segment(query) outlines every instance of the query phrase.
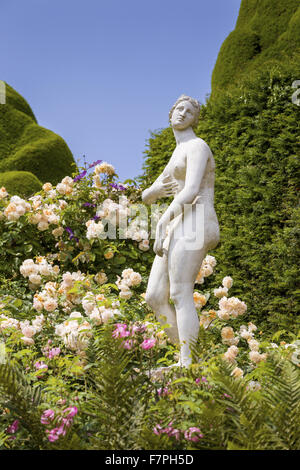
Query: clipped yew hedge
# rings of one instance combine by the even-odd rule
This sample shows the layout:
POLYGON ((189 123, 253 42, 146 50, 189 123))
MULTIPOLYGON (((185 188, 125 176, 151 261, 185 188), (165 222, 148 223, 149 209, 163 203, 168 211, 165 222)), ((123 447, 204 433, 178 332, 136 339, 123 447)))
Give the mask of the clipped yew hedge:
POLYGON ((272 66, 276 63, 289 64, 293 58, 299 61, 300 49, 300 7, 299 0, 242 0, 235 29, 231 32, 222 44, 212 75, 212 94, 223 93, 224 89, 237 86, 251 71, 272 66))
MULTIPOLYGON (((29 190, 29 195, 37 191, 37 180, 42 183, 49 182, 56 184, 66 175, 70 175, 75 171, 76 167, 72 154, 66 143, 60 136, 49 130, 38 125, 34 115, 29 105, 23 97, 6 83, 6 104, 0 104, 0 175, 10 171, 10 192, 23 195, 25 193, 19 190, 19 182, 22 175, 17 175, 16 172, 27 172, 26 185, 30 184, 28 173, 31 173, 32 186, 29 190), (13 182, 13 172, 16 178, 14 186, 13 182)), ((4 175, 1 179, 5 179, 4 175)))

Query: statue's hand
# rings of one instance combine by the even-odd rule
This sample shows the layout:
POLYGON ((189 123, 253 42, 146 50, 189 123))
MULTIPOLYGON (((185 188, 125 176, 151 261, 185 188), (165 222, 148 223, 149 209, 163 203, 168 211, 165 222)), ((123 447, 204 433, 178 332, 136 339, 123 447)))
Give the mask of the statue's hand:
POLYGON ((143 191, 142 196, 143 203, 150 204, 154 203, 157 199, 171 196, 177 192, 179 187, 178 183, 168 174, 163 177, 163 178, 156 181, 148 188, 143 191))
POLYGON ((169 175, 167 175, 163 177, 163 178, 159 183, 158 181, 155 190, 157 197, 169 197, 173 195, 178 189, 178 183, 169 175))

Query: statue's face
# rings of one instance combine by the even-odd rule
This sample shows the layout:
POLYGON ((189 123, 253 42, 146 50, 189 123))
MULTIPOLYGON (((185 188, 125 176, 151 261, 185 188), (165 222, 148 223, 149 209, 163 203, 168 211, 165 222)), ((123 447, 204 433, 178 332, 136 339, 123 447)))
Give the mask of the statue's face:
POLYGON ((176 107, 173 112, 171 119, 171 124, 174 129, 183 130, 189 127, 193 124, 195 117, 195 110, 192 104, 188 101, 181 101, 176 107))

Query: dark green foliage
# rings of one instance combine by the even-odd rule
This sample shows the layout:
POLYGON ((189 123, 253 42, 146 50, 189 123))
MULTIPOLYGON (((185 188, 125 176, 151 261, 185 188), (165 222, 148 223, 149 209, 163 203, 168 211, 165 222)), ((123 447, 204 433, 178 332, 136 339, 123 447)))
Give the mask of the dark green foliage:
MULTIPOLYGON (((202 110, 197 134, 210 145, 216 161, 215 204, 221 230, 221 241, 214 253, 218 261, 219 279, 224 275, 231 275, 235 281, 230 295, 240 296, 247 304, 251 318, 261 323, 267 320, 273 323, 272 327, 289 327, 294 328, 299 305, 296 299, 297 281, 299 277, 299 204, 297 190, 299 186, 299 136, 300 108, 290 101, 294 90, 291 85, 294 80, 300 77, 300 69, 293 66, 278 66, 268 71, 259 71, 253 74, 241 86, 226 92, 217 98, 209 100, 202 110)), ((140 181, 146 186, 160 174, 169 159, 175 144, 171 129, 169 128, 153 135, 149 141, 144 168, 144 174, 140 181)))
POLYGON ((0 173, 0 187, 4 186, 9 194, 15 195, 15 194, 26 197, 33 195, 36 192, 40 191, 42 186, 41 183, 35 175, 30 172, 24 171, 7 171, 9 172, 0 173))
POLYGON ((150 137, 147 143, 148 149, 144 152, 146 157, 144 165, 143 164, 144 173, 140 180, 145 188, 146 187, 151 184, 160 174, 171 157, 176 145, 173 132, 170 126, 168 128, 152 132, 150 137))
POLYGON ((296 58, 300 51, 300 8, 298 0, 257 0, 242 0, 238 19, 235 30, 229 34, 222 45, 212 76, 212 94, 223 92, 226 87, 235 86, 252 71, 277 63, 287 64, 291 61, 292 57, 296 58))
MULTIPOLYGON (((58 183, 64 176, 72 174, 76 167, 73 157, 67 145, 61 137, 49 130, 37 125, 36 120, 27 102, 12 88, 6 84, 6 104, 0 104, 0 172, 13 171, 24 171, 33 173, 42 183, 49 181, 54 184, 58 183)), ((36 181, 33 185, 33 193, 36 189, 36 181)), ((15 186, 18 187, 17 181, 15 186)))
POLYGON ((2 253, 2 263, 0 267, 0 275, 1 279, 0 284, 4 283, 5 289, 9 290, 11 288, 5 284, 7 279, 18 278, 20 272, 19 269, 22 262, 27 257, 35 257, 37 254, 44 255, 48 252, 54 250, 55 239, 51 237, 51 233, 44 234, 37 230, 33 237, 32 227, 34 227, 30 224, 23 225, 20 221, 14 222, 13 221, 9 222, 9 231, 5 226, 5 222, 3 219, 0 223, 0 230, 3 234, 0 238, 0 249, 2 253))

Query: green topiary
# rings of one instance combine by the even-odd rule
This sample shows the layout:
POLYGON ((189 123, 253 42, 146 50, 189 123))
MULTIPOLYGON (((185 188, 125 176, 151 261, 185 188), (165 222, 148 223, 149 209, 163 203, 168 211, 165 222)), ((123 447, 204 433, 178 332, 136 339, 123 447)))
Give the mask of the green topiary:
POLYGON ((4 186, 9 194, 14 195, 19 195, 25 197, 30 196, 36 192, 40 191, 42 186, 41 183, 36 176, 29 172, 21 171, 7 171, 9 172, 0 173, 0 187, 4 186))
POLYGON ((225 88, 235 86, 252 71, 276 63, 289 63, 293 57, 298 57, 300 50, 300 8, 298 0, 257 0, 242 0, 239 15, 235 29, 225 40, 220 50, 212 76, 212 94, 223 92, 225 88))
POLYGON ((6 83, 5 82, 5 87, 6 103, 4 104, 8 104, 17 110, 23 113, 33 119, 36 124, 37 122, 35 116, 28 103, 25 99, 10 86, 6 83))
MULTIPOLYGON (((0 105, 0 172, 13 171, 24 171, 32 173, 43 183, 48 181, 54 184, 58 183, 64 176, 72 174, 76 167, 73 157, 71 152, 62 138, 51 131, 37 125, 36 120, 27 102, 12 88, 6 84, 6 103, 0 105)), ((34 192, 36 188, 36 180, 35 182, 31 192, 34 192)))

